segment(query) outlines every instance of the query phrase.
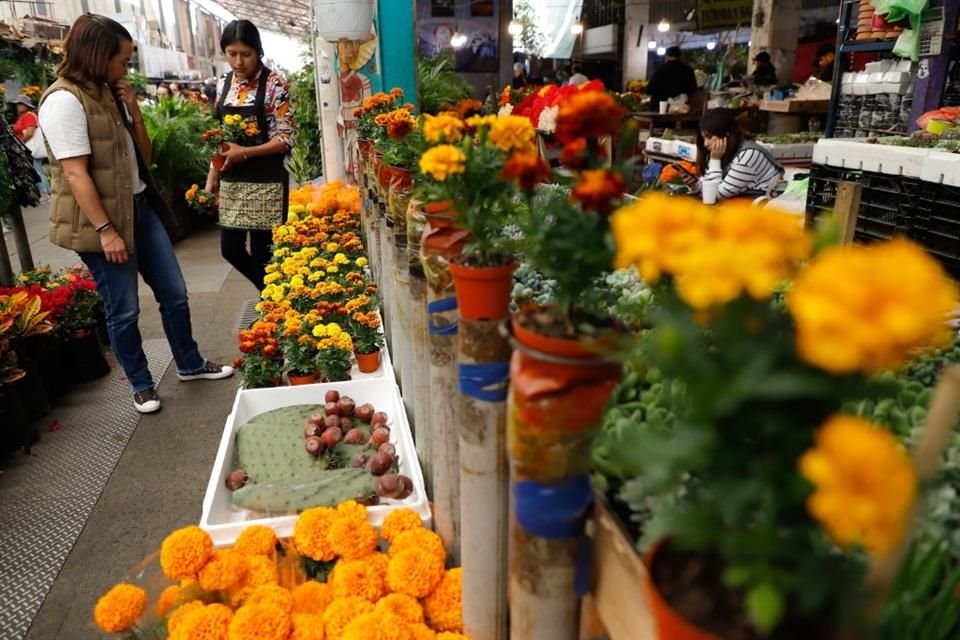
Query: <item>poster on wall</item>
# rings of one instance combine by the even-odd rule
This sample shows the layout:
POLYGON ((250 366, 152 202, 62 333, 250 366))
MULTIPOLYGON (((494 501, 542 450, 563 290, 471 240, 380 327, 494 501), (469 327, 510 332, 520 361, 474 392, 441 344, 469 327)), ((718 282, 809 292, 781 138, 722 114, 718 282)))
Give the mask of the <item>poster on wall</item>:
POLYGON ((359 161, 355 128, 355 110, 361 106, 364 100, 377 92, 383 91, 382 69, 380 62, 379 41, 375 27, 377 21, 375 15, 371 32, 367 39, 358 41, 340 40, 337 44, 336 54, 340 87, 341 112, 338 118, 339 131, 344 142, 347 171, 352 175, 357 176, 359 161))
POLYGON ((753 0, 697 0, 696 7, 698 28, 702 29, 739 26, 737 25, 747 26, 752 24, 753 0))
POLYGON ((434 57, 444 51, 453 51, 456 62, 456 71, 463 73, 496 73, 499 69, 496 20, 492 18, 474 18, 453 20, 431 18, 418 21, 418 47, 420 54, 426 57, 434 57), (466 44, 459 49, 453 49, 450 43, 452 36, 458 31, 467 37, 466 44))

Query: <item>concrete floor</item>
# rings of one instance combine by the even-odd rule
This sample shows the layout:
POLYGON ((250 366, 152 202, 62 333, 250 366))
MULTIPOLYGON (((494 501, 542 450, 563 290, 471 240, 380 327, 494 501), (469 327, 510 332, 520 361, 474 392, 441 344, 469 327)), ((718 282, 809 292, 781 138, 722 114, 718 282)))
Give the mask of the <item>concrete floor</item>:
MULTIPOLYGON (((164 406, 159 414, 143 416, 26 637, 33 640, 79 640, 102 637, 92 624, 92 608, 97 598, 155 550, 169 530, 199 522, 203 495, 224 423, 239 383, 236 379, 179 383, 172 362, 158 389, 164 406)), ((256 297, 256 290, 220 258, 218 229, 206 228, 175 246, 188 285, 195 335, 206 358, 228 364, 237 354, 234 326, 243 301, 256 297)), ((36 264, 50 264, 55 268, 75 264, 76 255, 52 246, 46 239, 46 209, 31 209, 24 212, 36 264)), ((159 315, 149 290, 141 284, 141 329, 145 340, 163 338, 159 315)), ((103 398, 88 397, 79 401, 103 404, 103 398)), ((16 256, 12 256, 15 272, 18 266, 16 256)), ((3 497, 3 484, 0 480, 0 501, 3 497)))

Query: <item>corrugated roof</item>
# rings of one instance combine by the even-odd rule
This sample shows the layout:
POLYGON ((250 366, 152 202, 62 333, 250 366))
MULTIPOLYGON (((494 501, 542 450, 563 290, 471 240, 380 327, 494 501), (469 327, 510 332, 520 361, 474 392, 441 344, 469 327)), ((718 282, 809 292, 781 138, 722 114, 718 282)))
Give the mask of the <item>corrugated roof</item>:
POLYGON ((239 18, 250 20, 263 29, 297 37, 308 37, 311 32, 311 6, 307 0, 213 0, 218 4, 234 14, 239 18))

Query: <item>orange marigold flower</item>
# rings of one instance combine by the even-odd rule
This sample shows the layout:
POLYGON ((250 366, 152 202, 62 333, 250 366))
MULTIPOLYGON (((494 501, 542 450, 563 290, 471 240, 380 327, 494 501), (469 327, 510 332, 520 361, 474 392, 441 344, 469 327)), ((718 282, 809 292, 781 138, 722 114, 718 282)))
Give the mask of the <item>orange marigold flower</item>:
POLYGON ((167 621, 167 628, 168 634, 172 634, 176 632, 180 625, 191 612, 202 609, 205 605, 200 600, 195 600, 182 605, 173 611, 167 621))
POLYGON ((173 532, 162 542, 160 559, 161 567, 165 575, 169 578, 175 580, 190 578, 195 578, 213 555, 214 549, 212 540, 208 533, 196 526, 189 526, 173 532))
POLYGON ((294 612, 322 615, 327 608, 334 599, 332 587, 326 583, 322 583, 314 580, 310 580, 298 586, 292 590, 294 612))
POLYGON ((279 574, 277 566, 274 560, 265 556, 253 555, 244 556, 247 568, 246 575, 240 584, 231 593, 231 601, 235 606, 243 602, 253 590, 261 585, 277 583, 279 579, 279 574))
POLYGON ((470 640, 468 637, 461 633, 455 632, 441 632, 436 636, 436 640, 470 640))
MULTIPOLYGON (((564 166, 571 169, 581 169, 585 164, 587 160, 588 141, 584 138, 579 138, 565 144, 561 152, 559 159, 564 166)), ((605 156, 605 150, 601 147, 597 149, 597 153, 605 156)))
POLYGON ((277 584, 270 583, 258 586, 253 589, 245 602, 245 606, 258 605, 267 605, 273 608, 279 609, 289 613, 293 612, 294 602, 293 597, 289 590, 277 584))
POLYGON ((578 182, 574 187, 572 193, 572 198, 581 203, 586 210, 608 213, 613 209, 614 200, 618 199, 623 194, 624 184, 622 176, 617 172, 600 169, 583 171, 578 182))
POLYGON ((375 603, 385 594, 385 576, 376 569, 378 568, 364 559, 359 560, 342 560, 337 564, 330 577, 330 583, 336 598, 343 598, 351 596, 358 596, 375 603))
POLYGON ((337 556, 330 543, 328 534, 337 517, 337 513, 333 508, 325 507, 316 507, 304 511, 297 520, 294 532, 294 540, 297 550, 303 555, 317 561, 327 562, 332 560, 337 556))
POLYGON ((306 613, 295 613, 292 617, 293 630, 289 640, 324 640, 325 634, 322 616, 318 615, 306 613))
POLYGON ((334 553, 348 560, 354 560, 361 559, 373 553, 377 546, 379 539, 376 529, 367 521, 366 508, 353 501, 347 501, 338 506, 335 519, 328 531, 327 539, 334 553))
POLYGON ((463 631, 462 602, 462 568, 456 568, 447 571, 437 588, 425 598, 423 607, 428 621, 433 629, 440 631, 463 631))
POLYGON ((381 537, 391 544, 396 536, 408 530, 425 528, 419 514, 408 508, 402 508, 391 511, 384 519, 381 525, 380 533, 381 537))
POLYGON ((154 608, 155 613, 160 617, 164 617, 173 607, 180 598, 180 587, 177 585, 170 585, 163 590, 154 608))
POLYGON ((423 623, 425 619, 423 608, 417 600, 411 596, 400 593, 394 593, 384 597, 377 602, 375 606, 375 612, 378 614, 390 613, 396 616, 408 624, 423 623))
POLYGON ((413 635, 413 640, 436 640, 436 632, 435 632, 424 624, 418 624, 411 624, 407 626, 411 631, 413 635))
POLYGON ((600 90, 578 92, 561 103, 557 121, 555 135, 561 142, 568 143, 580 138, 598 138, 614 134, 619 131, 623 117, 627 111, 609 94, 600 90))
POLYGON ((444 559, 438 558, 435 554, 418 549, 411 548, 402 551, 391 557, 387 574, 389 587, 392 592, 403 593, 416 598, 424 598, 434 590, 444 577, 444 559))
POLYGON ((371 612, 357 617, 349 623, 342 633, 341 640, 413 640, 412 632, 404 622, 389 612, 382 614, 371 612))
POLYGON ((502 171, 503 180, 516 180, 522 189, 530 191, 534 189, 536 185, 547 180, 551 177, 551 168, 536 152, 516 152, 509 158, 502 171))
POLYGON ((328 640, 340 640, 344 629, 356 618, 366 613, 373 611, 373 604, 359 597, 349 597, 341 599, 335 599, 327 608, 323 615, 326 636, 328 640))
POLYGON ((199 579, 200 584, 206 591, 216 591, 229 589, 242 582, 247 570, 247 565, 245 559, 242 555, 231 550, 216 551, 213 557, 200 572, 199 579))
POLYGON ((94 621, 100 629, 108 633, 119 633, 128 629, 133 626, 146 609, 147 603, 147 596, 145 591, 138 586, 127 583, 119 583, 98 600, 94 609, 94 621))
POLYGON ((233 616, 233 611, 228 607, 222 604, 212 604, 188 611, 176 627, 175 631, 171 632, 168 637, 169 640, 228 640, 228 629, 233 616))
POLYGON ((400 533, 395 536, 388 551, 391 558, 400 552, 409 549, 418 549, 435 556, 445 561, 446 553, 442 540, 439 535, 422 527, 409 529, 400 533))
POLYGON ((237 610, 229 626, 229 640, 288 640, 291 629, 291 621, 289 613, 284 610, 275 608, 269 605, 263 604, 259 605, 245 605, 237 610))
POLYGON ((390 97, 395 99, 400 98, 404 96, 404 89, 397 87, 395 87, 390 90, 390 97))

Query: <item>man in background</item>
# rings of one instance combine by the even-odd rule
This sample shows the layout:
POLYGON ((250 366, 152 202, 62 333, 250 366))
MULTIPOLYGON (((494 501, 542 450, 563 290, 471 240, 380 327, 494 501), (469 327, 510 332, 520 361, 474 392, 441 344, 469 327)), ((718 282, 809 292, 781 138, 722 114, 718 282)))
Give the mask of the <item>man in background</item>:
POLYGON ((572 75, 567 83, 572 86, 579 86, 589 81, 588 77, 582 73, 582 66, 579 64, 572 64, 572 75))
POLYGON ((664 63, 653 75, 647 87, 647 92, 651 97, 653 108, 656 109, 659 103, 686 94, 689 100, 697 92, 698 86, 693 69, 682 60, 680 48, 676 46, 671 46, 666 50, 664 63))
POLYGON ((778 80, 775 67, 772 63, 770 54, 767 52, 759 52, 754 59, 756 66, 752 78, 754 84, 760 86, 778 85, 778 80))

